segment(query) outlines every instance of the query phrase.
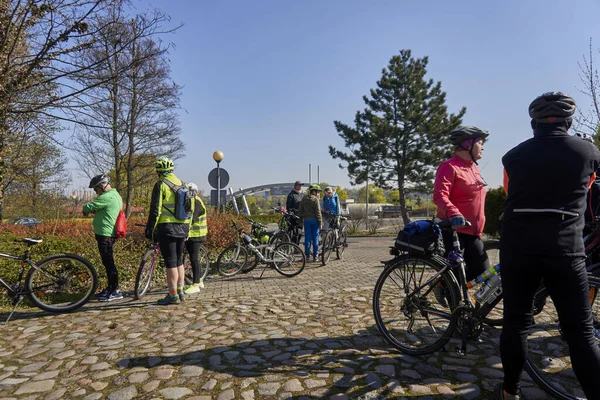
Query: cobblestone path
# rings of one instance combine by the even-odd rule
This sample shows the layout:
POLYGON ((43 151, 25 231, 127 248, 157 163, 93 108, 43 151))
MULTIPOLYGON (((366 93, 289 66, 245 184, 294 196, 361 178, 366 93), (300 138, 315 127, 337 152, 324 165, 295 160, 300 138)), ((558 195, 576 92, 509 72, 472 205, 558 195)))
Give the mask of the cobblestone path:
MULTIPOLYGON (((14 320, 0 328, 0 399, 107 399, 111 400, 146 399, 230 400, 235 399, 393 399, 444 399, 449 398, 490 399, 492 387, 502 376, 497 344, 498 330, 486 327, 482 342, 470 345, 468 356, 462 357, 445 351, 421 359, 400 354, 385 343, 375 328, 371 304, 373 286, 382 269, 379 260, 386 260, 390 238, 352 238, 344 260, 333 260, 324 268, 311 263, 299 277, 288 279, 269 269, 260 280, 260 269, 247 276, 209 280, 200 295, 188 296, 182 305, 161 307, 154 302, 165 293, 155 292, 137 302, 130 298, 110 303, 91 303, 71 314, 52 315, 36 311, 16 313, 14 320)), ((545 399, 546 395, 525 380, 526 399, 545 399)))

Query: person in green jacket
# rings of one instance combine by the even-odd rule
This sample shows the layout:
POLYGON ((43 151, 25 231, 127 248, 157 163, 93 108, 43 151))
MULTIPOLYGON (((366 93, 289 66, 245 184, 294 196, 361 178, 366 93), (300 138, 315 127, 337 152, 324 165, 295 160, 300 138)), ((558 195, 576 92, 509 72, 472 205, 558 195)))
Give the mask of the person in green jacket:
POLYGON ((123 205, 122 199, 117 190, 111 187, 109 177, 103 174, 92 177, 89 186, 98 194, 96 199, 83 205, 83 212, 85 216, 90 213, 94 213, 93 228, 97 242, 102 262, 106 270, 108 284, 106 288, 97 294, 96 297, 99 301, 105 302, 122 299, 123 295, 119 289, 119 280, 118 271, 114 259, 113 247, 116 239, 115 234, 115 225, 117 217, 123 205))
POLYGON ((188 187, 194 196, 194 212, 190 224, 189 236, 185 243, 191 261, 193 276, 193 285, 189 286, 183 293, 188 294, 199 293, 204 286, 203 280, 200 275, 200 261, 199 257, 201 244, 205 242, 208 231, 207 226, 207 210, 202 200, 198 194, 199 190, 196 184, 189 182, 188 187))

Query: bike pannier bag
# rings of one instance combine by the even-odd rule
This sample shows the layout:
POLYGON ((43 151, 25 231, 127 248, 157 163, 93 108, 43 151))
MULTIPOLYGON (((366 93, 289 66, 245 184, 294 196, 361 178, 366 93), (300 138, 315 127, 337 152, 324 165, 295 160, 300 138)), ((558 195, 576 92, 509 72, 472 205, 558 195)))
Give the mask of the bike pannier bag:
POLYGON ((445 251, 440 227, 435 222, 428 220, 419 220, 408 224, 399 232, 395 242, 395 248, 402 251, 417 255, 443 255, 445 251))

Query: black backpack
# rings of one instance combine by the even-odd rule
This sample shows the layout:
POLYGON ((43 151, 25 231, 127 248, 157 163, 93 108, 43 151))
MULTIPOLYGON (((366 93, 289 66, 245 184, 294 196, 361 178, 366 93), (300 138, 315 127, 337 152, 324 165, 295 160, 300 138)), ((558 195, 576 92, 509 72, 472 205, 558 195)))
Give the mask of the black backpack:
POLYGON ((175 210, 171 211, 165 205, 165 207, 176 219, 181 220, 185 220, 191 218, 193 214, 193 207, 194 197, 191 192, 183 181, 181 186, 176 185, 169 181, 163 178, 162 182, 166 184, 175 194, 175 210))
POLYGON ((445 252, 441 229, 438 224, 430 220, 421 220, 408 223, 403 230, 399 232, 395 242, 395 248, 410 254, 419 255, 438 255, 442 256, 445 252))

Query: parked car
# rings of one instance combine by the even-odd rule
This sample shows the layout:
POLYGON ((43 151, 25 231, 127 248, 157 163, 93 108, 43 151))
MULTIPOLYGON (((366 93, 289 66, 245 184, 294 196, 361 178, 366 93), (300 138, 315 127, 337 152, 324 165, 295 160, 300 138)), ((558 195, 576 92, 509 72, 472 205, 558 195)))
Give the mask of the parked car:
POLYGON ((28 227, 33 227, 37 226, 43 222, 33 217, 21 217, 19 218, 11 218, 5 221, 4 224, 9 225, 20 225, 28 227))

